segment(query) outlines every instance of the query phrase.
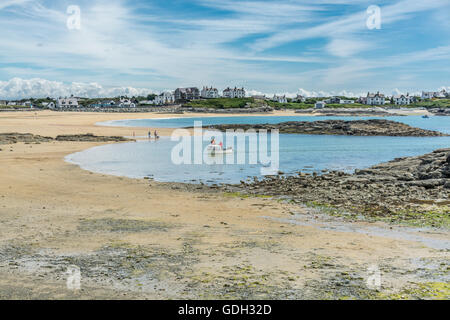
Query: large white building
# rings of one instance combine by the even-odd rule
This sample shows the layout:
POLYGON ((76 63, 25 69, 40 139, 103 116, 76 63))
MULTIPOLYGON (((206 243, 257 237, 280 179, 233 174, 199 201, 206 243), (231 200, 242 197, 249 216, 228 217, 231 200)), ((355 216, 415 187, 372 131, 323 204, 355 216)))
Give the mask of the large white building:
POLYGON ((384 105, 386 100, 384 94, 380 94, 378 91, 376 94, 372 93, 368 93, 366 99, 366 104, 369 105, 384 105))
POLYGON ((66 98, 58 98, 56 102, 56 107, 59 108, 75 108, 79 107, 78 99, 72 96, 70 98, 64 97, 66 98))
POLYGON ((201 97, 207 99, 219 98, 219 93, 218 89, 212 87, 208 88, 209 87, 203 87, 203 89, 201 91, 201 97))
POLYGON ((175 103, 175 95, 170 92, 164 92, 159 95, 155 97, 155 104, 158 105, 172 104, 175 103))
POLYGON ((410 94, 405 95, 401 94, 402 95, 394 95, 393 97, 393 101, 395 105, 409 105, 412 101, 412 97, 408 95, 410 94))
POLYGON ((228 87, 228 88, 223 91, 223 97, 226 98, 245 98, 246 94, 245 90, 244 88, 240 89, 236 87, 233 89, 232 89, 228 87))

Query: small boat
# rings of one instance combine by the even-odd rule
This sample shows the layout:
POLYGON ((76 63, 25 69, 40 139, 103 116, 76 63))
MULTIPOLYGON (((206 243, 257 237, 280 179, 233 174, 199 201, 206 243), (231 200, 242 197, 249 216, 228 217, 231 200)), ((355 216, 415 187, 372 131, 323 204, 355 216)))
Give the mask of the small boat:
POLYGON ((423 115, 425 116, 422 116, 422 118, 427 119, 431 118, 427 115, 423 115))
POLYGON ((222 146, 218 145, 210 145, 209 144, 208 149, 212 155, 221 154, 229 154, 233 153, 233 148, 231 147, 225 149, 224 150, 222 146))

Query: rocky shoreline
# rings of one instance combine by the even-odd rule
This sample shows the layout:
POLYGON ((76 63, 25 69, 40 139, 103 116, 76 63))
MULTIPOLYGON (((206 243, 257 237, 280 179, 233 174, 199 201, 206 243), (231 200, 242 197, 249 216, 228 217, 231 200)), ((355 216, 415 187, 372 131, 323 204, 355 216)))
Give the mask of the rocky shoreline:
POLYGON ((373 108, 334 108, 312 109, 302 109, 295 112, 303 114, 307 113, 312 115, 329 116, 392 116, 392 113, 387 111, 388 110, 378 107, 373 108))
POLYGON ((415 157, 400 158, 362 170, 358 170, 352 174, 335 171, 319 175, 312 175, 300 172, 295 176, 270 176, 258 181, 256 177, 252 183, 242 181, 241 185, 224 187, 227 192, 238 192, 251 195, 263 195, 288 198, 291 202, 325 208, 333 214, 340 215, 347 211, 351 218, 361 214, 366 218, 381 218, 388 221, 411 222, 415 224, 450 228, 450 148, 437 150, 431 153, 415 157))
POLYGON ((0 133, 0 145, 4 145, 13 144, 21 142, 28 144, 32 143, 37 144, 45 142, 56 141, 63 141, 86 142, 121 142, 130 141, 132 140, 119 136, 96 136, 92 134, 63 135, 59 135, 55 138, 36 135, 29 133, 0 133))
POLYGON ((280 133, 289 134, 333 135, 369 136, 429 136, 449 136, 440 132, 417 128, 398 122, 381 119, 373 119, 371 120, 356 120, 352 121, 334 120, 316 121, 312 122, 304 121, 301 122, 297 121, 286 122, 277 124, 232 124, 214 125, 209 127, 220 131, 233 130, 247 130, 251 129, 260 130, 279 130, 280 133))

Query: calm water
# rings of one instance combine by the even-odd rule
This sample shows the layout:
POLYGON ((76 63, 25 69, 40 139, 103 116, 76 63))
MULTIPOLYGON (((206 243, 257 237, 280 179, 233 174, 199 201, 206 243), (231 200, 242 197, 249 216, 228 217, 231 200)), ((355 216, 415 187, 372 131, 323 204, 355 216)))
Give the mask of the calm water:
MULTIPOLYGON (((335 170, 342 170, 350 172, 357 168, 364 168, 399 157, 419 155, 430 152, 436 149, 450 147, 450 137, 362 137, 340 136, 290 135, 280 135, 280 170, 288 174, 294 173, 298 171, 310 172, 314 171, 319 172, 324 169, 335 170)), ((261 175, 261 164, 245 165, 214 164, 210 165, 176 165, 172 163, 171 156, 172 148, 179 142, 173 142, 168 138, 164 137, 158 141, 142 141, 134 143, 114 144, 92 148, 82 152, 73 154, 67 157, 68 161, 80 165, 83 169, 102 173, 135 178, 152 177, 158 181, 219 183, 237 183, 250 177, 261 175)), ((202 120, 204 126, 221 123, 277 123, 287 121, 312 121, 332 118, 328 117, 216 117, 212 118, 189 118, 146 120, 130 120, 116 121, 107 125, 139 126, 152 128, 159 127, 180 127, 193 126, 193 121, 202 120)), ((450 119, 445 117, 433 117, 429 119, 415 117, 390 117, 386 119, 404 122, 413 126, 450 133, 450 119)), ((333 119, 362 119, 346 117, 333 117, 333 119)), ((247 158, 249 148, 245 151, 247 158)), ((209 143, 205 142, 204 147, 209 143)))
POLYGON ((292 121, 309 121, 332 120, 350 120, 373 119, 384 119, 401 122, 416 127, 450 133, 450 119, 447 117, 432 117, 425 119, 420 116, 407 116, 377 117, 330 117, 320 116, 316 117, 306 116, 246 116, 240 117, 203 117, 182 118, 160 119, 149 119, 123 120, 111 121, 99 123, 99 125, 112 126, 138 127, 159 128, 173 128, 192 127, 195 121, 202 121, 204 127, 216 124, 263 124, 267 123, 271 124, 292 121))

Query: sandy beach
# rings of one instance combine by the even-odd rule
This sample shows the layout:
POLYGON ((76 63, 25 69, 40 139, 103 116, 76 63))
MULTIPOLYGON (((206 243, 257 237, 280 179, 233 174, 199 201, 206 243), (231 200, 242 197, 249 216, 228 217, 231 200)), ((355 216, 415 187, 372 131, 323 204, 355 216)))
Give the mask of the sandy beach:
MULTIPOLYGON (((248 197, 211 190, 207 188, 116 177, 88 172, 64 161, 64 156, 101 144, 89 142, 52 142, 47 143, 0 145, 0 298, 5 299, 207 299, 211 298, 252 299, 364 299, 402 297, 449 298, 440 294, 448 276, 448 230, 418 229, 374 223, 341 221, 304 207, 266 197, 248 197), (67 290, 67 267, 75 264, 81 269, 82 287, 77 291, 67 290), (367 285, 373 265, 381 271, 381 288, 374 289, 367 285), (287 223, 294 219, 297 223, 287 223)), ((44 111, 0 113, 0 133, 15 132, 36 134, 54 137, 61 134, 91 134, 108 136, 146 136, 148 128, 128 128, 97 126, 98 122, 124 119, 181 117, 195 115, 73 113, 44 111)), ((172 129, 158 129, 160 136, 170 135, 172 129)), ((292 112, 279 112, 271 115, 299 115, 292 112)), ((200 116, 220 116, 215 113, 200 116)))

